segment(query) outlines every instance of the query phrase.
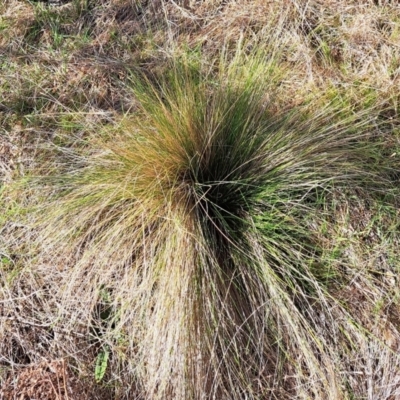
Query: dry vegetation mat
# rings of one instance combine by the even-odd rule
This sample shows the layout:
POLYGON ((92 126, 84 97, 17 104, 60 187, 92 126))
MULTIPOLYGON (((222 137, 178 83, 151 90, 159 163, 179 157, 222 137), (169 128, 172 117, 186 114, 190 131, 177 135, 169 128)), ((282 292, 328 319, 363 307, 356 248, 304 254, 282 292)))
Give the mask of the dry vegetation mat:
POLYGON ((400 8, 396 1, 273 0, 199 1, 78 0, 51 2, 4 0, 0 5, 0 399, 139 399, 148 400, 227 399, 345 399, 400 400, 400 117, 400 8))

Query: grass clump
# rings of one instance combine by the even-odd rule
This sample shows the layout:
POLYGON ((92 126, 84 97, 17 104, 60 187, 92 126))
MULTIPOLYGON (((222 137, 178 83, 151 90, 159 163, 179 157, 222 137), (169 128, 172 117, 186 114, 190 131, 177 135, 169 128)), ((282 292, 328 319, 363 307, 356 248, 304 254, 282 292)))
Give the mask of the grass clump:
MULTIPOLYGON (((385 134, 377 106, 359 111, 344 105, 344 95, 321 97, 287 109, 280 86, 288 72, 265 52, 252 57, 240 52, 231 59, 210 65, 193 59, 172 62, 162 77, 133 73, 132 84, 137 103, 133 113, 126 115, 120 123, 54 143, 54 157, 45 159, 24 184, 34 200, 24 224, 36 234, 31 243, 36 272, 43 280, 40 285, 58 304, 52 328, 72 331, 83 325, 91 338, 84 346, 91 347, 96 342, 106 353, 113 371, 123 371, 132 395, 148 399, 197 399, 326 398, 339 399, 361 391, 356 375, 345 380, 342 373, 358 365, 355 359, 360 344, 384 352, 394 365, 399 365, 398 357, 384 346, 345 301, 346 291, 357 276, 365 278, 365 288, 378 287, 368 280, 369 273, 344 261, 332 262, 332 247, 327 250, 321 232, 337 222, 334 203, 340 193, 362 193, 371 201, 389 202, 383 198, 392 190, 389 172, 395 162, 385 156, 385 147, 375 136, 385 134), (92 320, 105 306, 108 314, 96 325, 92 320)), ((101 377, 118 387, 119 383, 106 373, 103 365, 101 377)), ((67 352, 80 363, 72 341, 67 352)))

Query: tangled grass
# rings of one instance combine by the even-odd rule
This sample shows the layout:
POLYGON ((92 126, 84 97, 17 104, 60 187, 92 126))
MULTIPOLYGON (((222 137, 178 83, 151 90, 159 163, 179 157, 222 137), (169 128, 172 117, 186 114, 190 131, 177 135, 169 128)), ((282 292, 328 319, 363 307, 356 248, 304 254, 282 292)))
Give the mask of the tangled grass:
MULTIPOLYGON (((132 73, 132 84, 137 104, 118 124, 99 126, 78 137, 60 133, 41 154, 45 154, 15 191, 30 193, 31 201, 23 213, 25 229, 13 234, 16 243, 26 241, 27 230, 32 234, 27 252, 34 266, 13 280, 20 283, 27 273, 39 305, 34 314, 47 328, 65 338, 74 331, 73 339, 57 344, 55 354, 68 354, 72 364, 82 369, 83 357, 103 350, 110 354, 107 379, 116 398, 171 399, 281 399, 306 398, 343 399, 363 393, 383 399, 397 392, 382 384, 385 380, 399 388, 396 370, 400 365, 399 355, 368 326, 346 298, 354 282, 363 281, 357 300, 382 290, 371 271, 345 261, 335 262, 324 246, 323 233, 337 225, 337 205, 341 198, 357 195, 391 209, 397 190, 393 185, 393 171, 397 168, 382 139, 389 128, 377 103, 361 109, 350 105, 344 93, 331 92, 294 107, 283 107, 281 85, 289 71, 276 61, 278 56, 265 53, 250 56, 241 51, 231 59, 220 58, 219 63, 207 64, 193 57, 171 62, 161 76, 132 73), (365 382, 364 375, 358 376, 357 368, 376 359, 377 352, 393 366, 393 375, 387 373, 377 384, 365 382), (371 359, 364 362, 357 359, 359 348, 365 348, 371 359)), ((391 332, 397 339, 398 331, 392 325, 391 332)))
POLYGON ((322 0, 270 2, 263 0, 192 1, 74 0, 57 7, 27 0, 4 0, 0 5, 0 203, 0 398, 115 399, 348 399, 391 400, 400 398, 399 179, 399 35, 400 7, 391 0, 322 0))

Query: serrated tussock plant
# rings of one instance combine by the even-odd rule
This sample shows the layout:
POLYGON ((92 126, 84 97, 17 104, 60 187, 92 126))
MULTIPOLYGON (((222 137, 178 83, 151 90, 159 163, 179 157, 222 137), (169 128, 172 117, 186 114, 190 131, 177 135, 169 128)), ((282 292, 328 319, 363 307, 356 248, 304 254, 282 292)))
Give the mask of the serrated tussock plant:
MULTIPOLYGON (((280 399, 306 396, 337 399, 344 394, 336 339, 318 335, 318 322, 313 317, 315 310, 341 309, 343 321, 352 317, 330 294, 342 279, 339 269, 328 279, 323 279, 325 264, 319 261, 320 249, 314 226, 333 217, 324 200, 334 191, 361 189, 379 195, 386 190, 385 167, 379 142, 374 136, 377 120, 373 109, 358 111, 343 107, 340 96, 313 99, 300 106, 286 107, 288 94, 282 94, 285 70, 265 55, 247 56, 241 55, 208 68, 198 62, 174 61, 162 77, 133 74, 132 83, 138 105, 117 125, 102 127, 75 141, 73 147, 56 149, 60 157, 43 165, 40 176, 30 178, 27 186, 41 197, 28 219, 38 235, 37 248, 47 272, 59 286, 60 323, 74 325, 78 319, 90 322, 103 288, 108 288, 113 312, 104 324, 100 339, 109 346, 113 366, 121 365, 141 397, 148 399, 280 399)), ((330 310, 327 319, 334 320, 330 310)))

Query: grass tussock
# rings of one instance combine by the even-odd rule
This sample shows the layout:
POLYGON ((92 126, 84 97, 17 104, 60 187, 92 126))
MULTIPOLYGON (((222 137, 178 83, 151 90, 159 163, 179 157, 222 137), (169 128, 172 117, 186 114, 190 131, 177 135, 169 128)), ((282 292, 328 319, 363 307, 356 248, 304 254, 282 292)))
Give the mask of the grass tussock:
POLYGON ((0 41, 8 56, 0 80, 1 106, 0 189, 0 312, 4 322, 0 327, 1 396, 17 396, 22 384, 45 375, 49 383, 61 378, 60 396, 126 399, 392 399, 400 396, 399 253, 398 193, 399 175, 399 132, 396 54, 396 9, 389 4, 328 2, 278 4, 255 1, 245 9, 242 2, 204 2, 198 7, 160 1, 160 7, 128 1, 72 2, 55 9, 20 3, 17 15, 7 13, 11 0, 0 8, 6 33, 0 41), (22 16, 32 22, 26 27, 16 24, 22 16), (61 365, 49 374, 46 365, 61 365), (222 32, 221 18, 230 29, 222 32), (372 21, 379 14, 379 26, 372 21))
POLYGON ((91 322, 95 315, 104 321, 91 332, 98 342, 120 357, 132 380, 141 386, 138 393, 146 398, 212 398, 261 398, 267 394, 276 398, 291 398, 296 390, 312 380, 314 386, 303 390, 321 399, 322 393, 346 393, 339 372, 344 367, 337 357, 338 345, 364 338, 366 328, 355 329, 357 318, 331 294, 349 284, 350 280, 342 270, 321 259, 323 248, 317 233, 319 227, 334 219, 334 210, 327 204, 335 192, 368 191, 368 196, 382 198, 390 196, 389 164, 385 161, 384 146, 374 138, 379 122, 374 108, 357 112, 345 107, 339 94, 329 100, 322 97, 291 110, 278 110, 279 92, 276 88, 286 72, 265 55, 247 57, 239 52, 231 61, 220 61, 216 71, 193 60, 172 63, 168 74, 150 79, 135 73, 132 78, 137 107, 133 115, 125 117, 118 126, 90 133, 71 146, 55 146, 56 158, 40 165, 41 177, 28 177, 26 187, 37 201, 28 211, 29 224, 37 236, 31 243, 33 254, 38 254, 40 275, 57 284, 54 294, 59 300, 58 322, 72 330, 79 321, 91 322), (315 314, 318 308, 331 325, 340 318, 346 330, 336 340, 322 335, 315 314))

